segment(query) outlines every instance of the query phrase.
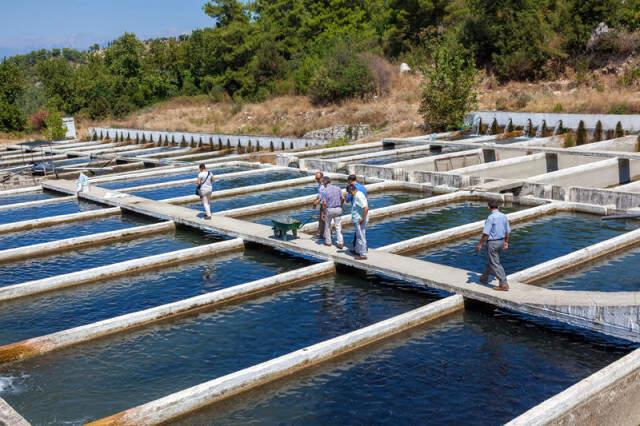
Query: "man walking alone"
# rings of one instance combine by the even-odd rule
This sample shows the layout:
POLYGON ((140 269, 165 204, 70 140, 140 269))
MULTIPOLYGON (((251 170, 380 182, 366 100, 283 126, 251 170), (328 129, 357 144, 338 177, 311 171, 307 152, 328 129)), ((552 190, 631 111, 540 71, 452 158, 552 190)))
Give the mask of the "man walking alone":
POLYGON ((485 223, 482 237, 476 247, 478 254, 482 249, 485 242, 487 246, 487 264, 484 272, 480 278, 480 283, 487 284, 491 275, 495 276, 499 282, 499 286, 494 289, 501 291, 508 291, 509 287, 505 271, 501 264, 500 257, 502 251, 509 249, 509 242, 510 228, 507 216, 498 210, 498 202, 494 200, 488 201, 488 206, 491 212, 485 223))
POLYGON ((336 234, 336 240, 337 246, 340 250, 344 247, 343 237, 341 227, 342 206, 343 202, 342 192, 340 188, 330 183, 330 178, 325 176, 322 180, 322 182, 325 188, 323 193, 321 195, 321 201, 325 215, 324 242, 327 247, 332 245, 331 231, 333 222, 335 224, 336 234))

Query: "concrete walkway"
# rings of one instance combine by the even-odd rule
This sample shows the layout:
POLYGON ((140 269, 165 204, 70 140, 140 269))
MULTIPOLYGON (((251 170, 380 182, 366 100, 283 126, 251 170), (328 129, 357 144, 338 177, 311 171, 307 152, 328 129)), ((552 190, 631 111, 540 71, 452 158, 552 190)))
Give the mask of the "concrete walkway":
MULTIPOLYGON (((271 227, 228 217, 216 216, 209 221, 200 217, 200 212, 183 207, 124 194, 93 186, 89 191, 78 194, 82 198, 132 211, 149 216, 174 222, 199 229, 240 238, 247 241, 269 246, 299 255, 305 255, 386 275, 438 289, 460 294, 465 297, 520 312, 539 316, 602 332, 635 341, 640 341, 640 308, 640 292, 593 292, 552 290, 516 282, 511 283, 511 292, 498 292, 489 287, 478 284, 479 274, 461 269, 445 266, 378 250, 370 250, 368 261, 358 261, 349 254, 318 243, 308 234, 300 233, 298 240, 284 241, 274 238, 271 227)), ((45 181, 42 185, 47 189, 69 194, 75 193, 75 183, 71 181, 45 181)))

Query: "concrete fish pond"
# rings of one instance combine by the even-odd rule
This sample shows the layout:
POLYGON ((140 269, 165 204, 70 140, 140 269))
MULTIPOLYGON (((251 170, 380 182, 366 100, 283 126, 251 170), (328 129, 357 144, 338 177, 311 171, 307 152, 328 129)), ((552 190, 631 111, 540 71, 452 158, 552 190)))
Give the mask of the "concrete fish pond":
MULTIPOLYGON (((39 181, 25 190, 0 192, 0 423, 41 425, 272 424, 553 424, 637 424, 640 420, 640 396, 635 388, 640 369, 640 281, 635 267, 640 253, 640 221, 632 219, 601 220, 605 215, 637 213, 640 201, 633 192, 612 190, 612 178, 634 175, 635 157, 612 161, 632 149, 626 138, 563 149, 553 137, 498 139, 496 135, 445 134, 324 148, 315 143, 284 145, 255 152, 221 152, 218 146, 176 146, 162 139, 161 143, 115 144, 109 141, 62 143, 46 148, 66 162, 66 153, 108 156, 120 168, 90 175, 90 185, 77 192, 77 173, 39 181), (343 205, 344 249, 326 245, 315 236, 319 229, 315 169, 320 169, 341 189, 354 171, 368 193, 367 258, 355 257, 349 250, 352 240, 351 205, 343 205), (474 251, 488 214, 487 202, 497 200, 511 225, 510 246, 502 255, 510 291, 495 291, 496 281, 479 282, 487 257, 474 251), (194 183, 200 162, 217 175, 211 198, 212 217, 206 219, 194 183), (582 174, 581 166, 606 173, 606 181, 578 190, 575 181, 594 182, 594 173, 582 174)), ((15 162, 9 149, 0 161, 15 162)), ((633 190, 633 177, 619 183, 633 190)))

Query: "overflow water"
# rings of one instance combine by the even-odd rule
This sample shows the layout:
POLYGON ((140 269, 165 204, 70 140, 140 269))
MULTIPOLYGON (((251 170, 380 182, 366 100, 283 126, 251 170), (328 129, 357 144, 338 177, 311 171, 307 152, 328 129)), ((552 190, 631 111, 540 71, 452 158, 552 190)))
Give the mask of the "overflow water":
MULTIPOLYGON (((583 248, 590 245, 609 239, 636 228, 637 224, 621 222, 602 222, 598 216, 584 214, 562 213, 544 217, 512 227, 512 235, 510 239, 510 248, 502 254, 502 264, 508 274, 514 273, 583 248)), ((461 242, 457 241, 411 255, 420 259, 481 273, 484 269, 486 260, 484 252, 480 254, 475 254, 475 246, 481 236, 479 231, 477 237, 469 238, 461 242)))
POLYGON ((0 393, 0 397, 4 398, 33 424, 77 424, 108 415, 200 383, 346 333, 424 305, 434 300, 434 294, 402 291, 395 281, 354 273, 320 278, 312 282, 242 303, 117 335, 22 362, 0 366, 0 377, 23 377, 15 383, 19 391, 0 393))

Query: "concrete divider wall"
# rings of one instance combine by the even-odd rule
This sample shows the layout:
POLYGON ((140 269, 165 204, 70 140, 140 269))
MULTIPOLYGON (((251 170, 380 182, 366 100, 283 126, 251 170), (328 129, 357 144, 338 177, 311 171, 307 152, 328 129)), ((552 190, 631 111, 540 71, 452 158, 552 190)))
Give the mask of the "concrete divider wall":
POLYGON ((138 137, 138 140, 142 141, 143 135, 147 142, 151 141, 158 142, 161 137, 163 141, 175 141, 175 145, 180 145, 184 139, 186 145, 210 145, 234 148, 239 147, 246 148, 250 146, 262 150, 270 150, 272 145, 274 150, 284 150, 305 148, 308 147, 325 145, 329 141, 318 139, 288 138, 265 136, 253 136, 207 133, 173 132, 120 128, 104 128, 96 127, 89 129, 89 134, 93 136, 105 138, 115 139, 116 135, 120 138, 128 138, 133 141, 138 137))
POLYGON ((224 253, 245 248, 242 239, 234 239, 227 241, 190 248, 167 253, 135 259, 118 263, 57 276, 8 286, 0 287, 0 301, 4 301, 31 296, 72 286, 90 283, 106 279, 148 270, 200 258, 218 253, 224 253))
POLYGON ((636 426, 640 417, 640 348, 602 369, 560 393, 546 400, 542 403, 532 408, 507 424, 509 426, 575 425, 601 425, 636 426))
POLYGON ((333 358, 356 350, 381 340, 463 309, 465 300, 457 294, 414 310, 317 344, 296 351, 271 360, 178 392, 148 403, 88 424, 94 426, 119 425, 154 425, 164 423, 198 409, 256 387, 295 373, 333 358))
POLYGON ((31 426, 29 422, 28 422, 13 409, 4 399, 0 398, 0 426, 31 426))
POLYGON ((242 300, 302 282, 318 278, 335 272, 335 265, 331 262, 324 262, 318 264, 243 284, 139 311, 80 326, 39 337, 32 338, 6 345, 0 346, 0 363, 8 363, 33 357, 81 343, 115 334, 121 332, 128 331, 159 322, 182 316, 195 314, 205 309, 242 300))

